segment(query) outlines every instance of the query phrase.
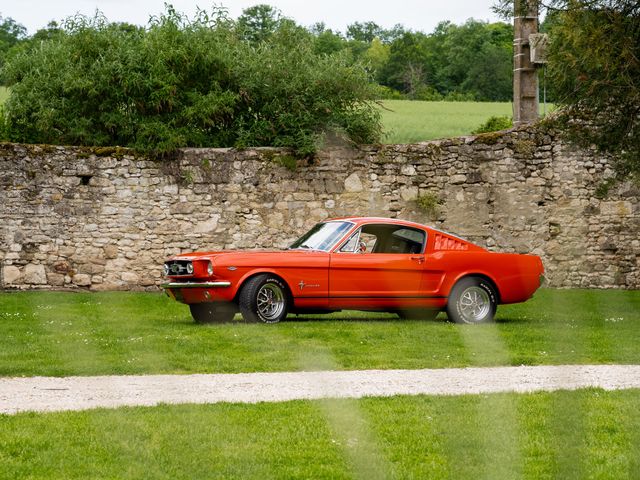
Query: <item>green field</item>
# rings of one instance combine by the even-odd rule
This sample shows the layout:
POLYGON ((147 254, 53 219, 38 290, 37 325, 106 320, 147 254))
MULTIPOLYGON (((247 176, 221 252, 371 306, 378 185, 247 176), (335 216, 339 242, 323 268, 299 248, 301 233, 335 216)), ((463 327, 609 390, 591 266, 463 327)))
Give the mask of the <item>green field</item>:
POLYGON ((437 102, 394 100, 386 100, 381 102, 382 121, 386 134, 384 138, 384 143, 413 143, 429 140, 470 134, 491 116, 512 116, 512 104, 504 102, 437 102))
MULTIPOLYGON (((465 135, 469 135, 492 116, 512 116, 512 104, 505 102, 437 102, 394 100, 386 100, 381 102, 382 122, 386 133, 382 142, 391 144, 414 143, 424 141, 465 135)), ((550 111, 554 105, 547 105, 546 112, 550 111)), ((540 115, 544 113, 544 106, 540 105, 540 115)))
POLYGON ((336 479, 527 479, 640 479, 640 390, 612 392, 590 389, 573 392, 480 395, 452 397, 405 396, 354 400, 303 401, 250 405, 232 404, 167 406, 43 414, 0 415, 0 478, 65 479, 109 478, 128 479, 224 478, 243 479, 317 478, 336 479))
POLYGON ((3 340, 0 356, 0 376, 65 375, 287 371, 318 369, 436 368, 492 365, 618 363, 640 364, 640 291, 559 290, 542 289, 527 303, 499 307, 496 324, 476 326, 461 326, 446 322, 442 313, 436 321, 404 321, 391 314, 369 314, 357 312, 340 312, 328 317, 290 317, 289 321, 274 325, 236 323, 215 325, 197 325, 191 318, 187 307, 159 294, 114 292, 102 293, 29 292, 0 294, 0 336, 3 340))

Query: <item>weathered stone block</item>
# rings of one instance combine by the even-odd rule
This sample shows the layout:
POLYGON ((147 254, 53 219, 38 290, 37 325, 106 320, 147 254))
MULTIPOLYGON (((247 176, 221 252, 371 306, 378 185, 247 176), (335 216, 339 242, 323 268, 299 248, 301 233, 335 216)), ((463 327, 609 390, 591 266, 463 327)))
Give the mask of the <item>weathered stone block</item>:
POLYGON ((132 272, 123 272, 121 276, 122 281, 126 283, 131 285, 135 285, 139 283, 139 279, 138 275, 132 272))
POLYGON ((10 265, 6 266, 2 269, 3 279, 3 285, 10 285, 19 284, 22 280, 23 275, 20 269, 15 266, 10 265))
POLYGON ((87 274, 77 274, 72 277, 72 281, 74 285, 81 286, 90 286, 91 284, 91 276, 87 274))
POLYGON ((118 247, 115 245, 108 245, 104 247, 104 258, 107 259, 113 259, 117 258, 118 254, 118 247))
POLYGON ((24 268, 24 282, 28 284, 35 285, 43 285, 47 283, 47 279, 45 269, 43 265, 29 264, 24 268))
POLYGON ((419 190, 418 187, 411 186, 409 187, 401 187, 400 190, 400 195, 403 200, 409 202, 407 201, 412 201, 417 199, 419 190))
POLYGON ((344 190, 353 193, 360 192, 364 189, 360 178, 357 173, 353 173, 347 177, 344 182, 344 190))
POLYGON ((47 283, 52 286, 56 287, 63 286, 65 282, 65 276, 61 274, 49 272, 48 274, 47 272, 47 283))
POLYGON ((336 194, 340 193, 344 191, 344 185, 332 179, 326 179, 324 180, 325 188, 326 192, 329 194, 336 194))
POLYGON ((205 221, 199 222, 193 225, 193 231, 196 233, 206 233, 213 232, 217 229, 219 220, 221 215, 212 215, 211 218, 205 221))

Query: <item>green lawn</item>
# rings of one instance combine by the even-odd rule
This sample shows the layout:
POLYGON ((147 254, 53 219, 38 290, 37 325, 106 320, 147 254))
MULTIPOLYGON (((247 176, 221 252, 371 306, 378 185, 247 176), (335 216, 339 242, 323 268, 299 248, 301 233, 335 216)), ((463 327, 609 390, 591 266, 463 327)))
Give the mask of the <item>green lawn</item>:
MULTIPOLYGON (((448 397, 418 396, 271 403, 163 406, 39 414, 0 415, 0 478, 66 479, 103 478, 238 478, 351 478, 372 480, 389 478, 514 479, 640 479, 640 390, 608 392, 594 388, 571 392, 479 395, 448 397)), ((25 292, 0 294, 0 376, 127 373, 276 371, 321 368, 412 368, 453 366, 582 363, 640 363, 640 291, 542 290, 529 303, 501 307, 495 325, 459 326, 443 321, 400 321, 392 315, 345 312, 326 319, 310 316, 274 325, 227 324, 202 326, 192 323, 186 307, 155 293, 96 293, 25 292)))
POLYGON ((26 292, 0 294, 0 376, 67 375, 220 372, 287 371, 317 369, 351 369, 430 368, 492 365, 618 363, 640 364, 640 291, 564 290, 542 289, 527 303, 499 307, 495 325, 463 326, 447 323, 442 313, 436 321, 401 321, 395 315, 352 312, 336 313, 329 317, 314 316, 290 320, 276 325, 234 323, 202 326, 192 321, 187 307, 170 300, 161 294, 112 292, 101 293, 26 292))
POLYGON ((232 404, 167 406, 43 414, 0 415, 0 478, 65 479, 107 478, 130 479, 234 478, 239 479, 321 478, 334 479, 533 479, 640 479, 640 390, 609 392, 591 389, 573 392, 435 397, 427 396, 291 402, 250 405, 232 404))
MULTIPOLYGON (((436 139, 468 135, 492 116, 512 116, 512 104, 507 102, 435 102, 396 100, 386 100, 381 102, 383 106, 380 110, 382 114, 382 121, 386 134, 383 141, 390 144, 412 143, 436 139)), ((552 104, 547 106, 547 111, 553 108, 552 104)), ((541 104, 540 113, 542 114, 544 108, 541 104)))

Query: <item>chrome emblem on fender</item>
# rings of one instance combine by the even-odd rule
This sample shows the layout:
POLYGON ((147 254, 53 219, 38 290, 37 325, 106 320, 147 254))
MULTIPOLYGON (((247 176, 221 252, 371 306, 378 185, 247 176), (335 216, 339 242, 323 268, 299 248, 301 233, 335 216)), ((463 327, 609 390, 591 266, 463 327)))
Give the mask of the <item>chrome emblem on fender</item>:
POLYGON ((318 288, 321 286, 318 284, 304 284, 306 283, 302 280, 301 280, 298 285, 301 291, 306 287, 309 288, 318 288))

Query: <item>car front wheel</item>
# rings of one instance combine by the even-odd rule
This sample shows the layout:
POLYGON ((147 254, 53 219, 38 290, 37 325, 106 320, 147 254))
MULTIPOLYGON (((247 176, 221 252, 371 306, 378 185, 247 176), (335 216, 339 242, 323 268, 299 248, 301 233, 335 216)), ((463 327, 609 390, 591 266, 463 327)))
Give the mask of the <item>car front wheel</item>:
POLYGON ((447 314, 449 319, 457 323, 471 324, 486 323, 492 321, 496 312, 497 304, 497 297, 494 286, 486 279, 475 277, 466 277, 455 284, 450 294, 447 306, 447 314))
POLYGON ((208 303, 203 303, 191 304, 189 305, 192 316, 197 323, 223 323, 230 322, 237 312, 237 306, 232 303, 206 302, 208 303))
POLYGON ((250 279, 246 283, 241 289, 239 297, 239 305, 240 311, 246 322, 253 322, 276 323, 284 319, 288 313, 289 303, 287 289, 283 282, 278 278, 268 274, 263 274, 250 279))

